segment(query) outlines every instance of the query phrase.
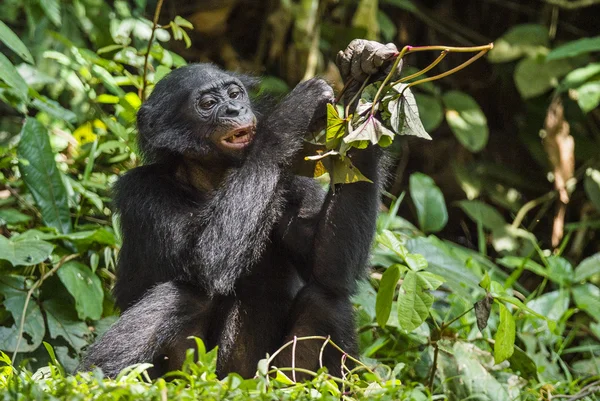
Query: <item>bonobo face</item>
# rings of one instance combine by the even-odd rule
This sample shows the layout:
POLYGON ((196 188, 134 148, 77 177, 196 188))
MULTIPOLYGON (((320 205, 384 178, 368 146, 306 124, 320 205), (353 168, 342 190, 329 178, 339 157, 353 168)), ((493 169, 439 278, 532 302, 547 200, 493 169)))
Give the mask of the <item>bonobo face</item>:
POLYGON ((248 95, 243 85, 238 79, 220 71, 213 71, 203 76, 193 94, 194 110, 200 123, 205 125, 208 130, 204 132, 212 143, 220 150, 228 154, 238 154, 251 143, 255 133, 256 119, 252 111, 248 95))
POLYGON ((157 162, 165 161, 182 156, 206 162, 240 160, 246 155, 244 151, 252 141, 255 131, 256 121, 246 89, 240 79, 248 80, 252 84, 252 78, 227 73, 210 64, 191 64, 173 71, 157 83, 152 93, 138 112, 139 145, 146 161, 157 162))

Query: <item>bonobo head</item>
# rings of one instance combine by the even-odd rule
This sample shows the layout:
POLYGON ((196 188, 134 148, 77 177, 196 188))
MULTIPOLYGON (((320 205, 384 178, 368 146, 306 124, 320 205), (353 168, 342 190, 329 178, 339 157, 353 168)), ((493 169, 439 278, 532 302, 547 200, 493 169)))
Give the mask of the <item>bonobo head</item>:
POLYGON ((138 112, 139 145, 145 159, 150 162, 165 162, 181 156, 203 162, 231 162, 242 159, 245 153, 245 149, 251 142, 255 134, 256 118, 253 112, 246 88, 240 79, 249 78, 224 72, 212 64, 192 64, 173 71, 158 82, 151 95, 138 112))

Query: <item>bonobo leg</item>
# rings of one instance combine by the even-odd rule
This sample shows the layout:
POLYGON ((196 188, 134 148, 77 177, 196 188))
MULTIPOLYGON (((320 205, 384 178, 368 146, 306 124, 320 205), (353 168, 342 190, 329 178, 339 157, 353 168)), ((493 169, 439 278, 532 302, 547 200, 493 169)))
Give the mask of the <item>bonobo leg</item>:
MULTIPOLYGON (((77 370, 82 371, 89 370, 95 366, 100 367, 106 376, 115 377, 124 368, 134 364, 147 362, 155 365, 149 372, 152 377, 157 377, 167 372, 181 367, 186 352, 179 352, 183 345, 181 341, 191 335, 206 338, 213 303, 209 297, 196 288, 173 282, 166 282, 153 287, 135 304, 124 312, 119 319, 96 343, 91 346, 77 370)), ((182 349, 193 347, 193 342, 182 349)))

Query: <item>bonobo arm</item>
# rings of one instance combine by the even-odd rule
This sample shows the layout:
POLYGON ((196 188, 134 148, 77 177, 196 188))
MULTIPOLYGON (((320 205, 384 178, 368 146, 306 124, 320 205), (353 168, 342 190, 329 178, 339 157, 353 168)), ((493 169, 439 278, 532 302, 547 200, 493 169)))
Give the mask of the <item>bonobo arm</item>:
POLYGON ((178 188, 169 175, 159 175, 148 166, 135 169, 120 180, 116 187, 116 204, 121 213, 124 237, 133 237, 122 250, 121 274, 123 278, 114 290, 120 307, 127 306, 142 294, 132 294, 132 285, 145 290, 154 283, 180 278, 201 283, 210 294, 231 292, 237 279, 249 267, 259 259, 267 243, 270 232, 284 205, 285 182, 291 158, 302 147, 302 139, 320 118, 325 116, 325 104, 332 100, 333 92, 323 80, 311 80, 297 86, 276 108, 271 114, 258 124, 256 137, 242 166, 230 170, 219 187, 214 192, 197 199, 178 188), (156 258, 164 264, 153 271, 136 272, 130 265, 142 266, 143 262, 135 258, 148 260, 146 265, 157 265, 156 258), (144 280, 149 280, 146 286, 137 283, 144 280), (137 238, 147 238, 145 243, 137 238), (139 248, 135 251, 132 242, 139 248))

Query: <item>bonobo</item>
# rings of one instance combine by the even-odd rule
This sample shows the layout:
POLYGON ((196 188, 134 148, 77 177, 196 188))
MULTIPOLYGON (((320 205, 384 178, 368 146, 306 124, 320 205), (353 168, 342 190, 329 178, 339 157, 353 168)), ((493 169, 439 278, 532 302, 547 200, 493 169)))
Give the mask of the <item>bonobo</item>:
MULTIPOLYGON (((331 87, 319 78, 303 82, 268 113, 255 113, 247 91, 254 79, 225 72, 210 64, 193 64, 175 70, 161 80, 138 112, 139 146, 146 164, 128 171, 115 185, 115 205, 121 218, 123 245, 120 252, 114 296, 123 316, 91 347, 79 370, 99 366, 107 376, 115 376, 123 367, 142 362, 154 363, 153 377, 181 367, 186 349, 194 346, 188 336, 199 336, 208 347, 218 346, 217 371, 222 376, 234 370, 246 378, 255 375, 257 362, 295 336, 326 335, 349 353, 357 353, 353 308, 350 300, 358 279, 364 273, 375 228, 381 179, 379 147, 371 147, 351 154, 352 162, 374 183, 362 182, 336 186, 326 193, 313 179, 294 175, 290 162, 302 148, 304 136, 325 125, 326 104, 334 99, 331 87)), ((389 60, 397 51, 395 46, 355 39, 337 58, 344 79, 360 83, 391 66, 389 60)), ((322 341, 300 341, 295 348, 295 367, 317 370, 322 341)), ((341 375, 341 353, 327 346, 321 358, 332 374, 341 375)), ((280 367, 292 365, 292 352, 282 352, 274 364, 280 367)), ((344 93, 350 100, 357 89, 344 93)))

